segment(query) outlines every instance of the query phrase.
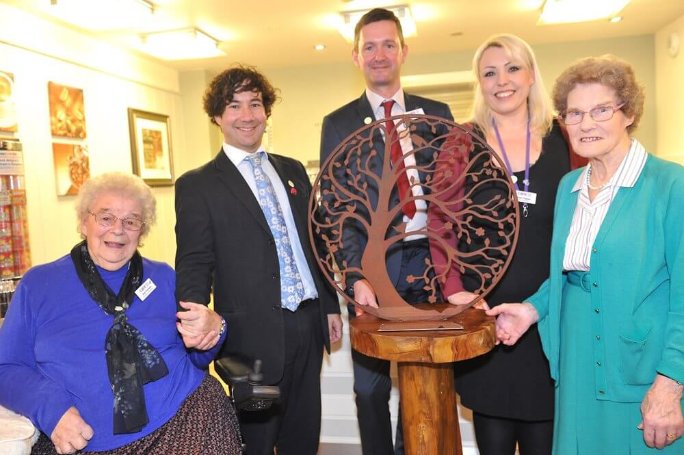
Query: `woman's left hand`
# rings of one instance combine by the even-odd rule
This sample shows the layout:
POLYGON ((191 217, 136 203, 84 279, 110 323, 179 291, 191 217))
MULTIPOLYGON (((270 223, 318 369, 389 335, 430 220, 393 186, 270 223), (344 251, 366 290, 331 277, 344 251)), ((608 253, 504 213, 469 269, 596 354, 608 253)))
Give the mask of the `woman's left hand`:
POLYGON ((653 384, 647 393, 641 405, 642 421, 637 428, 643 430, 643 437, 647 446, 661 449, 680 438, 684 432, 684 418, 682 414, 681 403, 683 386, 669 378, 658 374, 653 384))
POLYGON ((220 338, 220 331, 222 324, 220 315, 204 305, 196 303, 180 301, 179 305, 187 311, 177 311, 177 329, 181 336, 186 347, 201 350, 207 350, 213 348, 218 342, 220 338))

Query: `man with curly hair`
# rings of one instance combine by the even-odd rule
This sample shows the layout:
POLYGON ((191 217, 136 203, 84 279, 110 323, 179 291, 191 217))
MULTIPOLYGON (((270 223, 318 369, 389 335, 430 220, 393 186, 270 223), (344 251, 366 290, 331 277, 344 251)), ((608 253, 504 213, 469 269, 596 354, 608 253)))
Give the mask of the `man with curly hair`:
POLYGON ((219 315, 225 319, 229 333, 219 355, 230 355, 263 362, 264 384, 280 386, 281 400, 269 410, 245 412, 238 416, 248 454, 272 454, 275 447, 279 454, 315 455, 318 449, 321 415, 320 373, 324 345, 329 352, 330 343, 340 339, 342 326, 337 299, 318 269, 307 235, 308 202, 311 186, 303 165, 294 159, 266 152, 262 145, 263 133, 278 93, 266 78, 253 67, 235 66, 219 74, 210 84, 204 96, 204 108, 211 121, 220 128, 224 136, 224 145, 215 158, 200 168, 185 173, 176 183, 177 300, 208 304, 212 290, 217 314, 214 324, 201 325, 184 320, 181 328, 191 336, 203 337, 221 331, 219 315))

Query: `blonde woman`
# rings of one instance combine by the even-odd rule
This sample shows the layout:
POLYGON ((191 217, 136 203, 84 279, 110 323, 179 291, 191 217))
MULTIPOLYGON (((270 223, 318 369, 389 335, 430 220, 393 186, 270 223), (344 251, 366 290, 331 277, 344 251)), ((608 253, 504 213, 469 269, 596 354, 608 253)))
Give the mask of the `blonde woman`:
MULTIPOLYGON (((503 34, 490 37, 476 51, 472 62, 476 80, 474 110, 470 126, 476 134, 482 137, 500 158, 515 183, 521 211, 519 238, 516 253, 505 275, 487 298, 488 304, 493 307, 503 302, 515 301, 533 293, 549 273, 548 254, 550 249, 555 195, 560 178, 571 169, 569 149, 558 123, 554 121, 551 103, 543 84, 533 51, 528 44, 516 36, 503 34)), ((464 405, 473 410, 476 439, 481 455, 513 455, 518 445, 521 454, 550 454, 553 425, 553 385, 536 328, 532 328, 515 348, 498 346, 487 354, 458 364, 455 370, 457 387, 464 405)), ((444 296, 451 304, 462 304, 472 301, 471 291, 478 287, 473 278, 453 268, 441 284, 444 296)), ((474 192, 474 203, 490 200, 499 189, 480 185, 482 189, 474 192)), ((433 247, 431 255, 437 265, 443 253, 433 247)), ((477 145, 471 156, 480 152, 477 145)))

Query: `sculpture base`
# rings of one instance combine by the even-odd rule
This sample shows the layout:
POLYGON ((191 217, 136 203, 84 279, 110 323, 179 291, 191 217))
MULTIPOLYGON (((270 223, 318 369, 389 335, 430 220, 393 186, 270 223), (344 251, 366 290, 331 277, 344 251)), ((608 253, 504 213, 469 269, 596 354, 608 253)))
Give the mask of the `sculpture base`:
POLYGON ((495 345, 494 318, 486 316, 482 310, 468 309, 459 315, 436 324, 452 323, 462 325, 464 330, 444 330, 380 331, 380 326, 398 324, 381 320, 368 313, 350 320, 350 334, 353 348, 366 355, 398 362, 399 383, 406 455, 458 455, 462 454, 453 373, 454 366, 451 362, 468 359, 489 352, 495 345))

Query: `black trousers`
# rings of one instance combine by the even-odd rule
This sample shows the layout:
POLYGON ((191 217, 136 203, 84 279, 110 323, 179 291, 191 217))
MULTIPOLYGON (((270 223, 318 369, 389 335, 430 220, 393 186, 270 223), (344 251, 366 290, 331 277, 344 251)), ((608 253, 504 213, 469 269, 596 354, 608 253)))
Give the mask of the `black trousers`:
POLYGON ((316 455, 319 443, 321 422, 321 395, 320 376, 323 354, 323 344, 318 300, 313 300, 299 307, 294 313, 283 309, 285 329, 285 362, 283 378, 278 384, 281 394, 280 401, 265 411, 243 411, 238 415, 247 455, 273 455, 276 446, 278 455, 316 455))

